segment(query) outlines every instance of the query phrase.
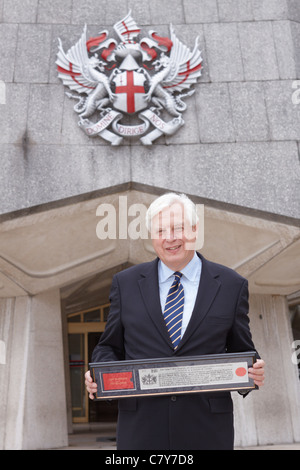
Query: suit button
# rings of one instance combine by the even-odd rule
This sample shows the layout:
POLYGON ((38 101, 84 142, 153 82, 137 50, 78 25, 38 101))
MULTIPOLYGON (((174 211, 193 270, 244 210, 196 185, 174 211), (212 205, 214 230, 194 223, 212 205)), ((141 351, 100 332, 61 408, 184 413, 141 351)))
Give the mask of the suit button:
POLYGON ((177 399, 177 397, 176 396, 172 396, 171 399, 171 401, 175 402, 177 399))

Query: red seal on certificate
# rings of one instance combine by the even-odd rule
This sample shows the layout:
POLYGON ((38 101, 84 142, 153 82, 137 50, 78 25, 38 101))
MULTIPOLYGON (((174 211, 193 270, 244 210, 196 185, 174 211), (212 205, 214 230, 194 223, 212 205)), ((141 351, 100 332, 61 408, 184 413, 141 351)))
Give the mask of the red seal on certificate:
POLYGON ((235 374, 239 377, 242 377, 246 375, 247 371, 244 367, 240 367, 235 370, 235 374))

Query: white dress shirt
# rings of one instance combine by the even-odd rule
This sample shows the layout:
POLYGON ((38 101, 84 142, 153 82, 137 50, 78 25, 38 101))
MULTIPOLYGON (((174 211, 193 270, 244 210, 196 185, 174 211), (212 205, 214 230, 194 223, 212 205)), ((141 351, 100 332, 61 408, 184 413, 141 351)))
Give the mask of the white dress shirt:
MULTIPOLYGON (((199 286, 202 266, 201 259, 195 254, 191 261, 180 271, 182 274, 181 281, 184 291, 184 309, 183 314, 181 336, 183 336, 192 314, 199 286)), ((158 264, 158 275, 160 299, 162 311, 164 311, 164 308, 169 290, 175 278, 174 271, 169 268, 160 260, 158 264)))

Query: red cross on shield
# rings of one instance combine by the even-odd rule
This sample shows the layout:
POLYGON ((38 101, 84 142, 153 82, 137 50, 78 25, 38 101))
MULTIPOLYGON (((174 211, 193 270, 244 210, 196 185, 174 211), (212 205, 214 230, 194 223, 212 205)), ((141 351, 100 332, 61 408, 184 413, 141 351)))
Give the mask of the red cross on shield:
POLYGON ((117 74, 113 81, 115 82, 116 86, 115 93, 117 96, 113 104, 114 108, 129 114, 133 114, 141 110, 146 108, 148 104, 145 99, 145 94, 144 84, 146 79, 143 73, 138 72, 134 70, 127 71, 117 74))

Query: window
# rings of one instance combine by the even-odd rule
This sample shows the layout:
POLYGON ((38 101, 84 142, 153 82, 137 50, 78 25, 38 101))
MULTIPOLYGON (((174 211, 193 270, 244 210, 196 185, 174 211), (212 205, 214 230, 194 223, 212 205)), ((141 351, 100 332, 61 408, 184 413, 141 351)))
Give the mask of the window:
POLYGON ((79 323, 83 322, 85 323, 94 322, 98 322, 102 323, 107 321, 107 319, 109 311, 110 304, 105 304, 101 306, 100 307, 88 309, 80 312, 72 313, 67 316, 67 319, 68 323, 79 323))

